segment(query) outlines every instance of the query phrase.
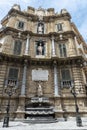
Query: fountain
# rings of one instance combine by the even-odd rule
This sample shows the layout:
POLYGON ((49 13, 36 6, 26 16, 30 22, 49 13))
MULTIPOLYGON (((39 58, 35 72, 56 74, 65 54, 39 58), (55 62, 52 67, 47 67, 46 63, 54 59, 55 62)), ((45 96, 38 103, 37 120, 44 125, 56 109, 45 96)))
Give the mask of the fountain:
POLYGON ((37 97, 33 97, 31 98, 31 102, 27 105, 25 107, 26 114, 25 115, 25 119, 29 120, 28 121, 28 122, 35 123, 43 123, 47 122, 45 123, 50 122, 54 122, 57 120, 55 118, 54 107, 50 104, 49 99, 48 97, 44 97, 43 94, 42 90, 42 86, 39 84, 37 92, 37 95, 38 93, 37 97))

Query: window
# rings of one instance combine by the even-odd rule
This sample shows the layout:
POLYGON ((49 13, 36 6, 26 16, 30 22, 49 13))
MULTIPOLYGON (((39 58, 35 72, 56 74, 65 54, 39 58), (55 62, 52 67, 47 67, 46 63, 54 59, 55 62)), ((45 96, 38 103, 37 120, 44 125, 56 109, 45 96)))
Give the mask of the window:
POLYGON ((66 46, 64 43, 63 43, 59 44, 60 57, 67 57, 66 46))
POLYGON ((62 80, 70 80, 71 78, 70 74, 70 70, 68 69, 63 69, 61 70, 62 80))
POLYGON ((9 69, 8 78, 11 79, 16 79, 17 81, 18 75, 18 69, 16 68, 11 68, 9 69))
POLYGON ((24 22, 20 21, 19 20, 18 27, 18 28, 23 29, 24 27, 24 22))
POLYGON ((18 73, 18 69, 16 68, 9 68, 8 77, 8 79, 6 83, 6 87, 7 85, 12 86, 17 86, 18 73))
POLYGON ((38 41, 36 44, 36 55, 45 55, 45 45, 43 41, 38 41))
POLYGON ((57 27, 58 31, 62 31, 63 29, 62 27, 62 23, 58 23, 60 24, 57 24, 57 27))
POLYGON ((40 22, 39 24, 38 22, 37 33, 40 34, 44 34, 44 24, 40 22))
POLYGON ((16 55, 20 55, 21 51, 21 47, 22 45, 21 41, 17 40, 16 39, 14 46, 14 54, 16 55))
POLYGON ((61 69, 61 80, 62 78, 61 82, 61 86, 64 87, 70 87, 72 84, 71 75, 70 74, 70 70, 68 69, 61 69))

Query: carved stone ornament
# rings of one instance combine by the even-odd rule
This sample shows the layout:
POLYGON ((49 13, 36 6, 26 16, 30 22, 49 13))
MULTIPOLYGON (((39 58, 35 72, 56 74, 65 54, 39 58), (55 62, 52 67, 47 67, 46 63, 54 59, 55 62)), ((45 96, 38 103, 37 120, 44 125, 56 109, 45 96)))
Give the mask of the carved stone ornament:
POLYGON ((43 21, 43 18, 42 13, 39 12, 39 21, 43 21))

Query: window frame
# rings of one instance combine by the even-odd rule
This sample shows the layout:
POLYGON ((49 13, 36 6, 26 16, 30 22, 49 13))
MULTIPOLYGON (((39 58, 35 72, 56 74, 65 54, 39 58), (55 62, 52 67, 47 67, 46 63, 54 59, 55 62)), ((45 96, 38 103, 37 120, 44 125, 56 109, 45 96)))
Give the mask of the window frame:
POLYGON ((17 29, 18 27, 18 29, 22 29, 23 31, 24 27, 24 22, 22 21, 18 21, 17 29))
POLYGON ((58 23, 57 26, 57 30, 58 32, 63 31, 63 27, 62 23, 58 23))
POLYGON ((22 41, 17 39, 17 40, 14 41, 14 45, 13 54, 16 55, 21 55, 22 47, 22 41), (19 49, 18 47, 19 45, 16 44, 19 44, 20 42, 20 47, 19 49))
POLYGON ((60 58, 64 58, 67 57, 67 48, 66 43, 59 43, 58 45, 60 58))
MULTIPOLYGON (((7 77, 5 81, 5 86, 6 88, 9 84, 9 81, 11 81, 15 83, 13 86, 14 87, 18 87, 18 83, 19 75, 20 72, 18 67, 16 67, 10 66, 7 71, 7 76, 5 77, 7 77), (9 76, 10 70, 11 69, 17 69, 18 70, 17 74, 17 78, 12 78, 9 76)), ((10 84, 10 86, 11 86, 11 85, 10 84)))
POLYGON ((60 74, 61 84, 61 88, 66 88, 67 87, 68 88, 72 86, 73 81, 72 77, 72 73, 71 68, 65 67, 67 68, 61 68, 60 70, 60 74), (68 70, 69 72, 70 78, 69 79, 65 78, 67 79, 63 79, 62 74, 62 70, 66 70, 64 71, 68 70))

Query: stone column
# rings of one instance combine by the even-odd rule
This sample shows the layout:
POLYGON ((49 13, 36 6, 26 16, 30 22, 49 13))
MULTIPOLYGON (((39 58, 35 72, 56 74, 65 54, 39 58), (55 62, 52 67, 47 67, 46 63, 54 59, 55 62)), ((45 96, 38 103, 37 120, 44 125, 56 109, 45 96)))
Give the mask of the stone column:
POLYGON ((57 96, 59 95, 58 86, 58 78, 57 65, 55 61, 54 66, 54 95, 57 96))
POLYGON ((52 38, 52 56, 55 56, 55 50, 54 39, 55 39, 53 35, 52 38))
POLYGON ((27 68, 27 61, 25 61, 23 71, 22 83, 21 90, 21 95, 25 95, 26 82, 26 78, 27 68))
POLYGON ((28 55, 29 53, 29 49, 30 41, 30 37, 28 33, 27 38, 25 50, 25 55, 28 55))

